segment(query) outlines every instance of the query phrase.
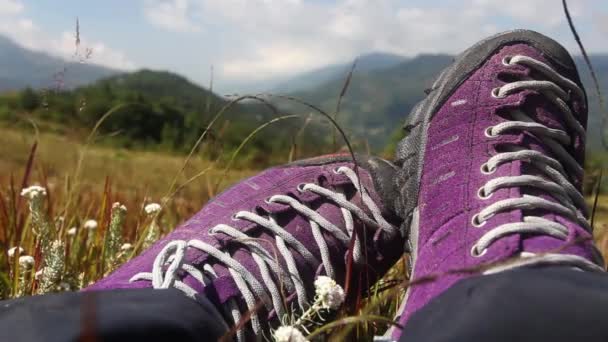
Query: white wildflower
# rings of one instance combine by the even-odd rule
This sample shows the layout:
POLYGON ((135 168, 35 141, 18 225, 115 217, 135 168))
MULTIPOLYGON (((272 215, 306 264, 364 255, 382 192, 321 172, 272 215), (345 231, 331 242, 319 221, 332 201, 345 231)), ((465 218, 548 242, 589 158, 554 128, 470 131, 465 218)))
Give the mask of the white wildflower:
POLYGON ((73 227, 67 230, 67 234, 68 236, 72 236, 76 235, 77 231, 77 228, 75 227, 73 227))
POLYGON ((51 245, 48 253, 44 257, 43 270, 38 291, 41 294, 47 293, 55 291, 63 276, 63 272, 65 265, 65 247, 63 241, 59 240, 54 240, 51 245))
POLYGON ((337 309, 341 306, 344 301, 345 297, 344 291, 332 278, 325 276, 318 276, 314 283, 317 299, 320 303, 323 308, 328 309, 337 309))
POLYGON ((27 269, 31 268, 34 264, 35 263, 35 259, 32 256, 26 255, 19 257, 19 265, 24 268, 27 269))
POLYGON ((39 197, 40 196, 46 196, 46 189, 43 187, 35 185, 25 188, 21 191, 21 196, 31 199, 34 199, 39 197))
POLYGON ((151 204, 147 204, 144 208, 145 212, 149 215, 153 215, 158 213, 160 212, 162 208, 160 204, 156 203, 149 203, 151 204))
POLYGON ((85 221, 84 226, 84 228, 92 230, 96 229, 98 226, 98 222, 92 219, 88 219, 90 220, 85 221))
POLYGON ((273 333, 273 337, 276 342, 304 342, 309 341, 305 337, 297 328, 290 326, 281 326, 273 333))
POLYGON ((112 209, 118 209, 124 212, 128 211, 127 210, 126 206, 121 204, 122 203, 116 202, 112 205, 112 209))
POLYGON ((14 256, 17 252, 18 249, 18 254, 22 254, 26 251, 22 248, 23 247, 17 246, 9 249, 7 253, 9 257, 10 258, 14 257, 14 256))
POLYGON ((40 271, 35 272, 35 276, 34 276, 36 280, 40 280, 42 276, 43 272, 43 269, 38 270, 40 271))
POLYGON ((132 244, 128 243, 125 243, 119 248, 123 251, 128 251, 132 249, 133 248, 132 244))

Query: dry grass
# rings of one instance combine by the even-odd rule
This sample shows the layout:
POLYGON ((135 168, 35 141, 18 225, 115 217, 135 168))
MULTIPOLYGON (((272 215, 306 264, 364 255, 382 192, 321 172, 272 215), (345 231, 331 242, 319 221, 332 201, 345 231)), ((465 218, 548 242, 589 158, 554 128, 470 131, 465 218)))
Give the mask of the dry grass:
MULTIPOLYGON (((173 178, 183 166, 184 157, 152 152, 138 152, 126 150, 92 147, 87 150, 79 180, 78 192, 75 188, 74 174, 83 145, 71 139, 51 134, 36 135, 30 132, 5 128, 0 128, 0 234, 1 250, 6 251, 9 247, 22 246, 27 254, 35 256, 35 264, 29 273, 18 268, 16 256, 10 259, 4 251, 0 256, 0 299, 42 292, 39 282, 34 280, 33 273, 38 270, 45 256, 34 231, 34 223, 26 202, 19 195, 22 184, 41 184, 49 190, 45 205, 45 214, 52 219, 54 226, 52 239, 63 241, 64 263, 56 290, 78 289, 110 272, 115 266, 104 265, 106 242, 111 219, 111 204, 117 201, 125 205, 128 211, 122 227, 121 242, 137 245, 131 253, 118 252, 118 261, 125 261, 143 247, 142 241, 154 221, 163 235, 197 211, 208 199, 216 194, 214 190, 218 177, 224 174, 226 165, 214 163, 194 154, 177 183, 181 185, 204 170, 209 170, 177 192, 164 206, 160 216, 146 215, 143 209, 146 203, 159 202, 167 195, 173 178), (92 234, 83 227, 88 219, 95 219, 100 225, 92 234), (32 164, 28 167, 33 145, 38 141, 32 164), (66 205, 70 192, 75 193, 66 211, 66 205), (68 230, 77 227, 77 235, 69 235, 68 230), (21 279, 26 279, 26 288, 20 288, 21 279)), ((385 277, 372 288, 370 295, 355 306, 338 314, 334 322, 320 327, 320 331, 341 325, 348 328, 334 330, 333 338, 337 340, 355 337, 359 340, 369 340, 388 326, 387 322, 397 310, 403 292, 399 285, 404 282, 404 262, 399 262, 385 277)), ((604 256, 608 257, 608 195, 601 195, 598 201, 595 237, 604 256)), ((229 169, 225 174, 223 188, 257 172, 253 169, 239 170, 229 169)))
MULTIPOLYGON (((210 198, 215 195, 219 177, 223 177, 222 187, 228 186, 236 181, 256 173, 256 170, 224 170, 224 165, 214 163, 197 156, 193 157, 177 181, 177 185, 188 184, 177 191, 169 191, 172 181, 184 164, 184 157, 148 152, 143 152, 91 147, 87 149, 79 177, 74 177, 83 144, 52 134, 42 134, 37 137, 34 133, 4 128, 0 128, 0 245, 3 252, 0 256, 0 280, 5 281, 0 288, 0 297, 5 298, 17 295, 17 283, 8 281, 17 269, 16 258, 8 258, 6 252, 11 247, 20 246, 26 249, 24 253, 35 256, 37 268, 42 257, 39 243, 36 239, 26 200, 20 196, 21 188, 37 183, 48 190, 44 205, 45 213, 54 226, 51 238, 64 241, 67 247, 65 273, 70 288, 76 289, 108 273, 100 258, 108 225, 112 203, 119 202, 127 206, 128 214, 122 230, 121 242, 137 245, 154 219, 164 234, 192 215, 210 198), (151 217, 142 210, 147 203, 166 201, 159 217, 151 217), (92 219, 99 223, 99 228, 90 237, 84 228, 85 221, 92 219), (67 235, 68 230, 74 227, 79 231, 76 236, 67 235)), ((32 287, 23 294, 36 293, 36 284, 32 281, 32 287)))

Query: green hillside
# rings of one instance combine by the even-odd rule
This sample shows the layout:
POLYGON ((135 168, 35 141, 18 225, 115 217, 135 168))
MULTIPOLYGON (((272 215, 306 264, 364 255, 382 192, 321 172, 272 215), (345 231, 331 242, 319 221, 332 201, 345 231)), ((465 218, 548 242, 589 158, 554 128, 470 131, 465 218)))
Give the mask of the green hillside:
MULTIPOLYGON (((100 80, 91 85, 68 91, 37 91, 27 88, 21 91, 0 96, 0 120, 28 125, 26 118, 33 118, 38 124, 63 134, 73 134, 81 130, 81 139, 108 112, 112 112, 99 127, 102 136, 101 143, 130 148, 158 149, 180 152, 189 151, 219 111, 227 105, 228 101, 178 75, 160 71, 143 70, 132 73, 123 74, 100 80)), ((229 156, 239 145, 252 131, 276 117, 275 113, 260 104, 250 102, 231 106, 214 124, 205 139, 205 153, 212 159, 221 155, 229 156)), ((305 146, 294 140, 304 120, 291 118, 270 124, 259 132, 247 145, 245 156, 262 164, 270 163, 275 156, 268 151, 274 151, 277 156, 284 157, 293 152, 306 153, 321 149, 323 144, 305 146), (292 151, 294 143, 298 145, 298 151, 292 151)), ((315 130, 308 130, 301 134, 301 139, 314 140, 315 130)))
MULTIPOLYGON (((0 96, 0 119, 10 122, 31 117, 62 133, 71 133, 90 129, 108 111, 114 108, 114 112, 99 129, 107 138, 101 142, 132 148, 157 148, 174 151, 187 151, 196 141, 218 111, 228 103, 227 99, 219 96, 179 75, 161 71, 141 70, 103 78, 91 84, 60 92, 28 89, 0 96)), ((398 56, 377 54, 362 56, 362 64, 355 71, 342 101, 338 121, 359 148, 370 147, 374 152, 382 151, 388 142, 400 137, 400 126, 413 106, 425 96, 424 90, 429 87, 440 70, 450 64, 454 57, 447 55, 421 55, 398 63, 398 56)), ((281 120, 263 129, 251 143, 249 157, 267 160, 270 151, 281 154, 290 154, 295 144, 302 153, 324 150, 332 141, 329 123, 318 115, 311 115, 310 108, 288 101, 273 101, 285 113, 303 115, 300 119, 281 120), (315 119, 310 122, 303 120, 309 117, 315 119)), ((218 154, 219 148, 233 150, 256 128, 277 116, 265 106, 249 101, 234 106, 219 119, 208 134, 208 153, 218 154)), ((331 75, 322 83, 318 73, 312 72, 294 80, 296 86, 318 84, 311 88, 291 94, 333 114, 348 71, 347 64, 324 68, 331 75)), ((580 57, 576 59, 582 78, 589 95, 590 108, 588 145, 591 150, 600 150, 600 120, 597 97, 591 85, 589 74, 580 57)), ((601 81, 604 93, 608 95, 608 55, 593 55, 592 60, 601 81)), ((291 88, 288 84, 274 93, 288 93, 291 88)))
MULTIPOLYGON (((367 140, 374 149, 380 149, 387 143, 387 138, 405 118, 411 108, 425 96, 424 89, 428 88, 438 71, 451 63, 453 57, 446 55, 422 55, 388 68, 370 71, 355 71, 343 100, 338 119, 351 133, 356 138, 367 140)), ((346 77, 346 73, 312 90, 299 93, 296 95, 308 101, 319 105, 326 110, 333 112, 346 77)))

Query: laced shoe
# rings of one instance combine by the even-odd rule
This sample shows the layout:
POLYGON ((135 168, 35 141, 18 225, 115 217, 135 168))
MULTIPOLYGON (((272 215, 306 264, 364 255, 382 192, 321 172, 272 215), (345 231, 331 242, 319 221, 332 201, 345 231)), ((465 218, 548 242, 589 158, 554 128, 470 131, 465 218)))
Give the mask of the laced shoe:
POLYGON ((197 214, 138 256, 131 260, 107 277, 90 286, 87 290, 102 290, 128 288, 177 288, 194 299, 204 295, 224 314, 227 322, 234 324, 247 314, 251 314, 249 323, 236 334, 239 340, 261 338, 270 326, 278 325, 281 319, 295 311, 307 309, 312 302, 315 293, 313 284, 316 276, 327 275, 343 286, 350 281, 353 290, 360 284, 371 284, 394 264, 403 253, 404 238, 398 228, 400 220, 393 214, 388 203, 394 203, 396 194, 393 184, 396 168, 388 162, 377 158, 359 158, 359 167, 355 169, 350 156, 339 155, 314 158, 267 170, 234 186, 212 200, 197 214), (346 279, 347 267, 351 264, 351 279, 346 279), (370 276, 362 283, 359 275, 370 276))
MULTIPOLYGON (((479 42, 459 56, 454 63, 440 74, 425 100, 418 104, 410 115, 406 127, 408 134, 399 144, 396 163, 402 167, 395 179, 401 195, 396 212, 404 213, 410 236, 408 242, 412 260, 411 279, 435 279, 410 286, 399 320, 406 330, 409 317, 458 281, 471 276, 471 269, 477 274, 487 274, 524 266, 567 265, 587 271, 603 271, 603 260, 593 244, 586 205, 581 193, 587 117, 587 101, 574 62, 566 50, 556 42, 538 33, 525 30, 517 30, 499 34, 479 42)), ((400 330, 394 330, 391 337, 398 339, 400 330)))

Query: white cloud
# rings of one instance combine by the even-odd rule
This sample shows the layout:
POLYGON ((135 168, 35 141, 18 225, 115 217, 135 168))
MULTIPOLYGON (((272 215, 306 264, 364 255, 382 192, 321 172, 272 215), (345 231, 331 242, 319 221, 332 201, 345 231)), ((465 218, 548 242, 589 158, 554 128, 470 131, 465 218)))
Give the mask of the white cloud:
POLYGON ((239 49, 232 49, 221 59, 220 68, 228 78, 245 77, 249 79, 259 79, 270 78, 303 71, 322 65, 349 60, 363 52, 381 51, 412 55, 422 52, 456 52, 481 37, 496 31, 496 27, 485 22, 484 12, 473 8, 455 9, 448 6, 419 8, 402 1, 390 0, 341 0, 334 3, 326 2, 302 2, 282 0, 229 0, 199 0, 202 11, 233 31, 232 36, 223 38, 237 45, 239 49))
MULTIPOLYGON (((80 61, 79 57, 75 55, 77 51, 75 35, 75 29, 72 33, 66 31, 56 36, 55 37, 36 25, 32 20, 24 15, 25 9, 23 3, 15 0, 0 0, 0 35, 7 36, 23 47, 33 50, 47 53, 51 55, 74 61, 80 61)), ((86 35, 80 35, 81 42, 78 53, 82 56, 86 55, 86 49, 90 48, 92 52, 90 58, 85 62, 97 64, 112 68, 127 70, 135 69, 135 63, 129 60, 123 52, 113 49, 101 42, 87 39, 86 35)))
POLYGON ((147 1, 144 11, 145 15, 149 22, 156 26, 170 31, 181 32, 198 32, 201 30, 200 26, 194 24, 190 18, 190 14, 193 9, 189 0, 155 0, 153 1, 147 1))
MULTIPOLYGON (((224 77, 260 80, 299 72, 330 63, 347 61, 364 52, 383 51, 412 56, 421 53, 457 53, 476 41, 501 30, 525 27, 540 31, 551 36, 563 33, 564 17, 561 2, 554 0, 473 0, 447 1, 363 0, 309 1, 286 0, 192 0, 189 4, 193 11, 200 14, 200 24, 223 28, 209 33, 220 36, 219 41, 228 43, 217 46, 220 56, 215 56, 224 77)), ((591 15, 592 8, 603 0, 569 0, 569 7, 575 19, 583 20, 591 15)))
POLYGON ((13 15, 18 14, 22 12, 24 8, 24 6, 22 2, 17 0, 0 0, 0 15, 13 15))
MULTIPOLYGON (((546 28, 553 28, 563 23, 564 17, 564 13, 561 2, 557 0, 510 0, 506 2, 503 0, 473 0, 472 5, 481 9, 487 13, 501 13, 526 24, 534 24, 542 26, 546 28)), ((594 1, 584 0, 568 0, 568 7, 570 14, 574 17, 581 15, 584 11, 584 6, 590 4, 594 1)))
POLYGON ((80 36, 80 46, 76 45, 75 33, 64 31, 60 38, 49 41, 49 47, 51 51, 55 51, 56 54, 69 60, 74 60, 79 61, 85 59, 84 61, 119 69, 130 70, 135 68, 135 64, 126 57, 125 53, 110 48, 102 42, 93 41, 89 41, 85 34, 80 36), (86 58, 88 48, 91 53, 90 58, 86 58))

